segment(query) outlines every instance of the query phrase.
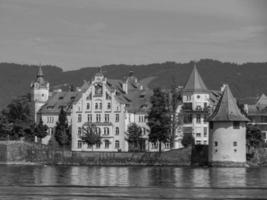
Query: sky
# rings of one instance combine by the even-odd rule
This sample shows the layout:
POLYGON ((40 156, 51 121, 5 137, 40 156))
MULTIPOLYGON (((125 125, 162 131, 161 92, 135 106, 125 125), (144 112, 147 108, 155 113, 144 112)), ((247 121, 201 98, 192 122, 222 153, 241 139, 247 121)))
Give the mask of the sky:
POLYGON ((187 62, 204 58, 208 58, 240 63, 249 62, 262 62, 267 61, 267 0, 155 0, 0 0, 0 62, 13 62, 23 64, 49 64, 56 65, 66 70, 73 70, 85 67, 92 67, 110 64, 145 64, 170 61, 181 62, 187 62))

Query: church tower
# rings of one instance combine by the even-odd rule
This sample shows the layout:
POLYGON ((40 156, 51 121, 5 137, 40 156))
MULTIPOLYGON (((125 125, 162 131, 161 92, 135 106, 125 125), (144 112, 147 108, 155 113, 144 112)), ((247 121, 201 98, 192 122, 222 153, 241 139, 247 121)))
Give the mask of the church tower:
POLYGON ((208 145, 208 125, 207 118, 208 114, 208 109, 210 102, 210 92, 207 88, 199 73, 195 64, 191 73, 187 81, 183 90, 183 105, 182 110, 184 118, 183 131, 183 135, 190 134, 195 138, 195 144, 201 144, 208 145))
POLYGON ((40 66, 37 74, 36 79, 31 85, 31 93, 33 105, 34 115, 34 120, 36 123, 37 119, 37 114, 40 109, 47 101, 49 97, 49 83, 46 81, 45 81, 43 72, 41 66, 40 66))
POLYGON ((217 166, 230 164, 231 165, 244 165, 246 161, 246 124, 249 120, 241 113, 237 105, 236 100, 233 96, 231 91, 228 85, 225 85, 224 91, 222 96, 215 109, 213 113, 209 118, 210 128, 210 134, 209 141, 210 139, 209 150, 209 161, 211 165, 217 166))

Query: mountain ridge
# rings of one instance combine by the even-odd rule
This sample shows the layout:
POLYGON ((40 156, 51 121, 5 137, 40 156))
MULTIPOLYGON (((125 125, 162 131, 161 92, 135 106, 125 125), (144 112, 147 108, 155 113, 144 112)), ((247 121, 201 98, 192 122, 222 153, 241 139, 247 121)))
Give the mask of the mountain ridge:
MULTIPOLYGON (((267 93, 267 62, 254 63, 254 62, 239 64, 228 62, 221 62, 216 60, 206 59, 201 59, 197 64, 198 70, 208 88, 212 90, 219 90, 223 83, 228 83, 235 97, 248 102, 254 101, 256 97, 263 93, 267 93)), ((183 63, 169 62, 149 64, 147 65, 127 65, 123 64, 115 65, 106 65, 101 67, 104 74, 109 78, 122 79, 128 75, 129 71, 134 71, 134 74, 137 78, 142 79, 149 77, 155 77, 149 84, 150 88, 160 87, 167 88, 173 84, 180 85, 184 85, 193 67, 194 62, 183 63)), ((17 96, 22 95, 30 91, 30 84, 35 79, 37 71, 37 65, 30 65, 10 63, 0 63, 0 109, 3 109, 11 100, 17 96)), ((99 67, 86 67, 76 70, 64 71, 59 67, 52 65, 44 65, 43 69, 46 79, 54 86, 67 83, 76 86, 81 86, 84 80, 89 81, 99 69, 99 67)))

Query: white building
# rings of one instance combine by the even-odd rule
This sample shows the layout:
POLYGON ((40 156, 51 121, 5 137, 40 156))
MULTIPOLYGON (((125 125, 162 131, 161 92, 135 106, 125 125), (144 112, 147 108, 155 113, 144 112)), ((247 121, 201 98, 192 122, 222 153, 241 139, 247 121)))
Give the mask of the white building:
POLYGON ((209 114, 210 100, 210 92, 212 91, 208 90, 199 73, 196 66, 194 66, 193 70, 188 79, 183 90, 183 106, 181 110, 184 116, 183 129, 183 135, 188 134, 192 134, 195 139, 195 144, 208 144, 208 138, 209 132, 207 118, 209 114))
POLYGON ((51 137, 54 133, 59 113, 62 107, 66 111, 68 122, 72 130, 72 151, 126 151, 130 150, 127 140, 128 135, 127 132, 128 126, 134 123, 141 127, 143 141, 141 147, 142 150, 151 151, 156 151, 158 148, 157 144, 149 144, 148 139, 149 129, 146 117, 150 104, 149 102, 152 91, 142 85, 132 73, 127 77, 124 81, 106 78, 101 71, 96 74, 92 82, 85 82, 83 86, 77 91, 69 91, 65 92, 59 91, 49 92, 49 84, 44 81, 44 77, 40 68, 33 88, 32 93, 38 95, 34 95, 35 117, 37 123, 41 117, 43 121, 49 128, 49 135, 42 140, 42 144, 48 144, 51 137), (101 137, 101 143, 91 146, 89 146, 82 141, 80 137, 83 133, 83 129, 91 123, 93 123, 97 126, 97 130, 101 137), (41 91, 39 85, 42 84, 41 91), (44 88, 44 83, 46 84, 44 88))
POLYGON ((213 165, 219 165, 229 163, 233 163, 244 164, 246 161, 246 124, 249 120, 241 113, 237 105, 236 100, 233 96, 228 85, 226 85, 222 96, 213 113, 209 118, 210 126, 210 134, 209 138, 210 142, 209 147, 209 162, 213 165))

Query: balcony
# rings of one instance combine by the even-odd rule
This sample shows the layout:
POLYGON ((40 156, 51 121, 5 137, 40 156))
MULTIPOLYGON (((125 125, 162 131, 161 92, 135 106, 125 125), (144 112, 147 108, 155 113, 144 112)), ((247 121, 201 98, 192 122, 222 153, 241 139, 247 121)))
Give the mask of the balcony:
POLYGON ((185 103, 182 108, 183 112, 188 113, 208 113, 209 111, 209 107, 207 106, 204 107, 198 106, 197 105, 195 109, 193 109, 192 103, 185 103))

